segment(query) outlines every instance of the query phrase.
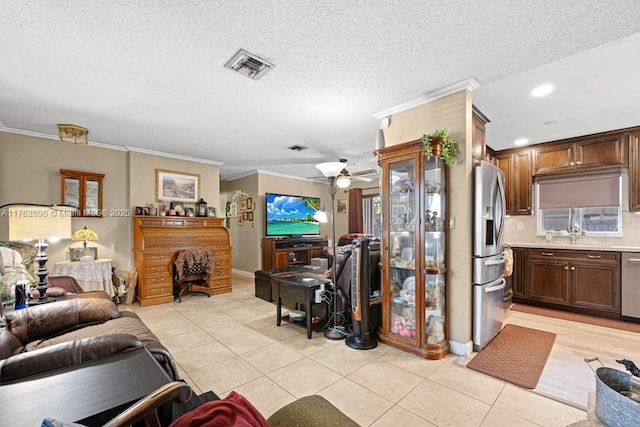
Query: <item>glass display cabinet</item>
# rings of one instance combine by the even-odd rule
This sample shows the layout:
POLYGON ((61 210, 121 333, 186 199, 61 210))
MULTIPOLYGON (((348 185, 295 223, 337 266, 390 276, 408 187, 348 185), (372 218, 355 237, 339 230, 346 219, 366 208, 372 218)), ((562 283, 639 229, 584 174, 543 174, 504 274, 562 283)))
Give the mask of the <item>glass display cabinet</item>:
POLYGON ((383 218, 382 245, 382 279, 383 283, 382 308, 382 323, 378 338, 384 343, 432 359, 442 358, 449 352, 449 346, 445 335, 446 305, 446 233, 445 229, 446 207, 446 189, 445 164, 442 158, 434 155, 427 161, 423 143, 419 140, 381 149, 377 153, 382 172, 381 182, 383 218))

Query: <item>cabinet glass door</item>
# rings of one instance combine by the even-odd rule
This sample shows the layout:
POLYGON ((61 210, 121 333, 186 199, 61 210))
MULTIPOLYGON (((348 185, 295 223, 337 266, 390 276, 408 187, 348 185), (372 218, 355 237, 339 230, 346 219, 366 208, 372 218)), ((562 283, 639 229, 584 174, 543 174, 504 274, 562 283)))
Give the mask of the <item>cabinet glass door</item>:
POLYGON ((416 244, 417 214, 417 206, 415 172, 416 164, 414 159, 395 162, 390 164, 387 184, 390 191, 388 208, 389 226, 389 233, 390 287, 390 333, 409 339, 416 340, 416 244))
POLYGON ((425 302, 425 322, 426 344, 431 345, 437 344, 444 339, 445 303, 445 274, 446 270, 445 259, 445 221, 446 215, 445 208, 446 204, 444 199, 445 191, 444 160, 434 156, 426 164, 424 175, 425 224, 424 233, 425 274, 424 278, 425 302))

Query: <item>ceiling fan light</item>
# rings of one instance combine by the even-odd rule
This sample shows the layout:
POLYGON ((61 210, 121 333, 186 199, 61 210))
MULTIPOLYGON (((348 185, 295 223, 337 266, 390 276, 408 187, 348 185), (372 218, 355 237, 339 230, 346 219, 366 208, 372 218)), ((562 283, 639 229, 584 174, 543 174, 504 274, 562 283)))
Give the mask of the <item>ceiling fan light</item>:
POLYGON ((349 177, 344 175, 341 175, 337 177, 336 182, 336 186, 340 188, 347 188, 351 185, 351 181, 349 177))

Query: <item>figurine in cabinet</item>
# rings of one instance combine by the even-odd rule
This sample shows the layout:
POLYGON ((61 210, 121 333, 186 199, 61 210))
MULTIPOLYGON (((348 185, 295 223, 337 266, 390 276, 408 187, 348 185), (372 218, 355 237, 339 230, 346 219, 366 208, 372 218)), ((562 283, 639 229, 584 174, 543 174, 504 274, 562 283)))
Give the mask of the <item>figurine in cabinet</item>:
POLYGON ((445 336, 444 333, 444 320, 440 317, 433 316, 430 320, 427 329, 427 344, 436 344, 443 340, 445 336))

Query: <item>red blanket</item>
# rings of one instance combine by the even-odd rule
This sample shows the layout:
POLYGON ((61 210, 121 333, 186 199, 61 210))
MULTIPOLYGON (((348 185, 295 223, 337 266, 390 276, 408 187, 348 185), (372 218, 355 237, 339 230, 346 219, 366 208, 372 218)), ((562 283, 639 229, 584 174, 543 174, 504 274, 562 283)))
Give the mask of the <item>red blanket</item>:
POLYGON ((256 408, 244 397, 233 390, 225 399, 221 400, 207 402, 194 410, 183 415, 173 422, 169 427, 269 427, 269 424, 256 408))

